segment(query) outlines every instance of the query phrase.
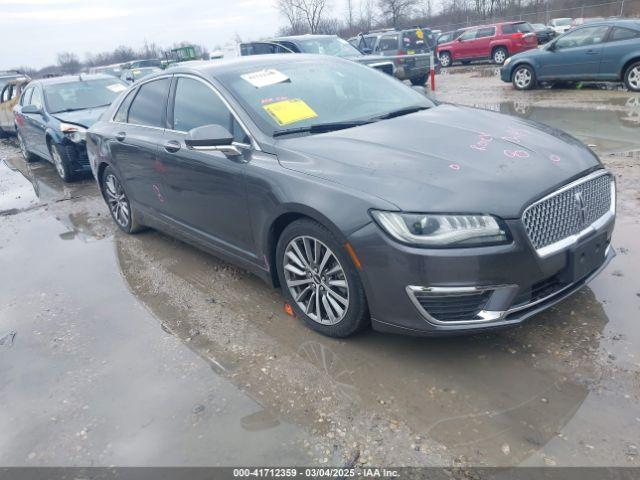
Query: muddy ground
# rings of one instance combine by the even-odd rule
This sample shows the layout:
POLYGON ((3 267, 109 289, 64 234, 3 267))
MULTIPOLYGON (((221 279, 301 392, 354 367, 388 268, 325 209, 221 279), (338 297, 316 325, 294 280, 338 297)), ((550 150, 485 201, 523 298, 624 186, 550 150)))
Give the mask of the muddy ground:
POLYGON ((640 97, 610 86, 516 92, 498 80, 492 67, 453 68, 438 78, 437 99, 519 115, 563 128, 591 146, 618 178, 618 216, 614 240, 618 256, 589 287, 519 327, 494 333, 463 337, 430 339, 366 333, 344 341, 321 337, 284 313, 282 296, 251 275, 154 230, 133 236, 122 235, 114 226, 91 178, 64 185, 46 161, 25 164, 11 138, 0 143, 0 388, 0 465, 345 465, 640 465, 640 215, 640 97))

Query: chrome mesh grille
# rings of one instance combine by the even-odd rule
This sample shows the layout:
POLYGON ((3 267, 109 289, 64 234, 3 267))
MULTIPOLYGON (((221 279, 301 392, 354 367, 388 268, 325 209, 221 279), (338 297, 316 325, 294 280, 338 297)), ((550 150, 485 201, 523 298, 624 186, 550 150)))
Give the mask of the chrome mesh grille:
POLYGON ((611 186, 611 175, 604 174, 575 185, 530 206, 523 214, 523 221, 527 235, 536 249, 540 249, 553 244, 575 234, 579 233, 604 215, 610 210, 612 197, 611 186))

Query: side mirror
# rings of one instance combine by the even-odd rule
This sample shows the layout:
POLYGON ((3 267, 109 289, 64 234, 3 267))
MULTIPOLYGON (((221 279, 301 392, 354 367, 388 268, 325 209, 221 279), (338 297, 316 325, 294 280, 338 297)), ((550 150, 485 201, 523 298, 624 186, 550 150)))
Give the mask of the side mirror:
POLYGON ((127 74, 126 77, 126 81, 130 83, 133 83, 134 81, 134 76, 131 74, 127 74))
POLYGON ((220 151, 226 155, 233 156, 241 155, 241 151, 237 147, 233 145, 233 135, 225 128, 216 124, 212 124, 195 128, 189 131, 185 143, 187 147, 194 150, 209 151, 220 151))
POLYGON ((41 108, 34 105, 27 105, 22 107, 22 113, 25 114, 42 114, 42 110, 41 108))
POLYGON ((552 51, 556 50, 556 42, 549 42, 546 48, 548 51, 552 51))
POLYGON ((363 47, 361 50, 363 54, 372 54, 373 50, 371 48, 367 47, 363 47))
POLYGON ((458 42, 462 42, 463 41, 462 37, 458 37, 457 40, 458 42))

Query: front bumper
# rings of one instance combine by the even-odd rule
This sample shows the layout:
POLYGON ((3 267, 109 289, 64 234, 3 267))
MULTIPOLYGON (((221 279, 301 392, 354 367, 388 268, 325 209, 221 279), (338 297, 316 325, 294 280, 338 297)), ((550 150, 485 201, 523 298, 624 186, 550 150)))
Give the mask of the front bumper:
POLYGON ((500 70, 500 77, 503 82, 511 83, 511 68, 507 65, 508 66, 503 66, 500 70))
POLYGON ((576 292, 602 270, 615 255, 610 243, 614 222, 613 218, 582 242, 590 241, 595 238, 602 239, 602 260, 581 278, 569 278, 570 258, 568 248, 543 258, 538 256, 530 243, 520 220, 507 220, 513 239, 512 244, 477 248, 451 249, 425 249, 402 245, 389 238, 376 224, 371 223, 350 236, 349 241, 355 250, 362 264, 361 274, 368 300, 374 328, 378 330, 421 335, 445 335, 474 332, 517 324, 576 292), (452 301, 456 311, 448 311, 444 321, 432 312, 442 312, 451 295, 459 295, 459 301, 452 301), (469 309, 469 315, 465 317, 465 309, 469 309), (481 306, 472 312, 476 304, 481 306))

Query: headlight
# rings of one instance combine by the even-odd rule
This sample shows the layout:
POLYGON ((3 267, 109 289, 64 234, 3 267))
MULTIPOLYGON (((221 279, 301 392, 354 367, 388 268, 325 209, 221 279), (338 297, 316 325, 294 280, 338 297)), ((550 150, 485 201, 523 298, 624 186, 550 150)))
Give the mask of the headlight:
POLYGON ((60 123, 60 130, 64 133, 67 138, 76 143, 85 140, 86 136, 86 129, 78 125, 71 124, 65 123, 60 123))
POLYGON ((512 57, 508 57, 503 63, 503 66, 507 66, 512 60, 512 57))
POLYGON ((398 241, 412 245, 436 248, 453 247, 465 247, 500 244, 509 242, 507 230, 501 220, 489 215, 479 215, 473 214, 465 215, 420 214, 377 211, 371 211, 372 215, 381 228, 398 241))

